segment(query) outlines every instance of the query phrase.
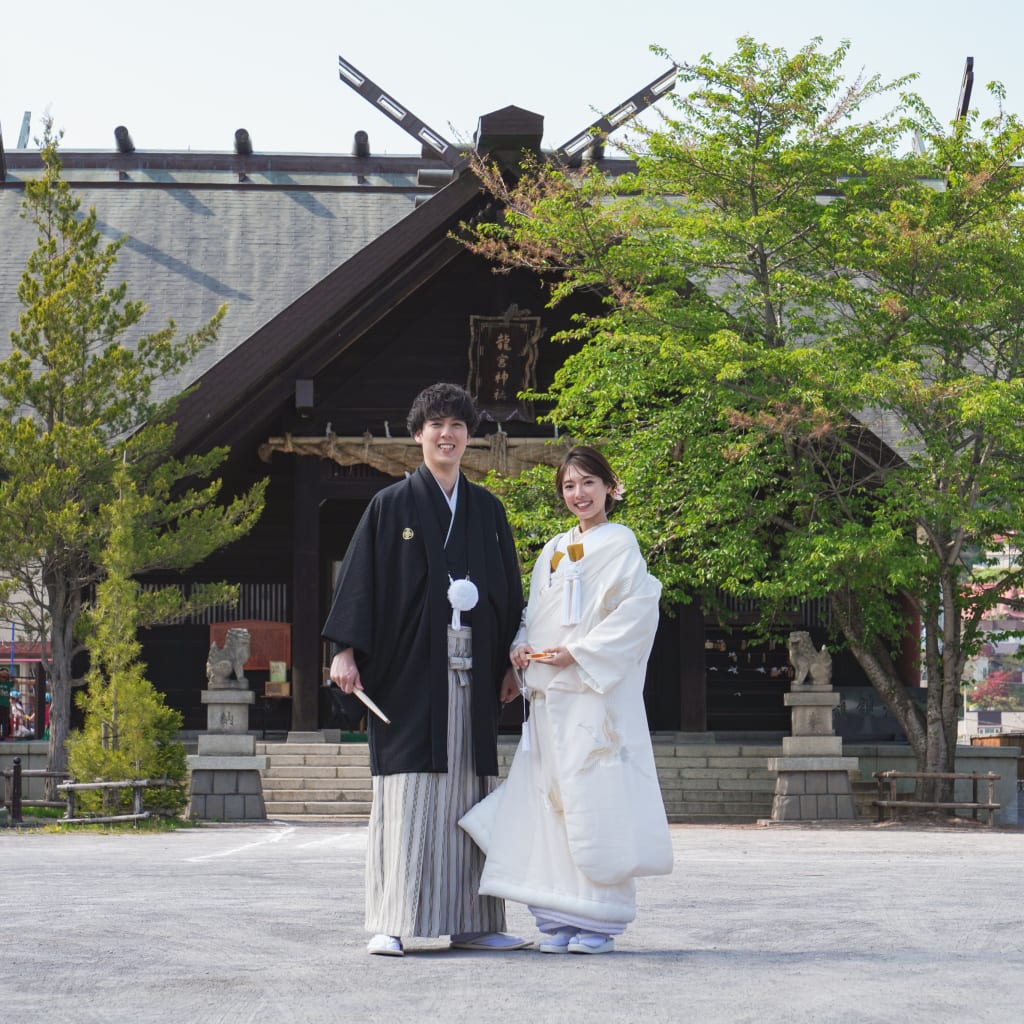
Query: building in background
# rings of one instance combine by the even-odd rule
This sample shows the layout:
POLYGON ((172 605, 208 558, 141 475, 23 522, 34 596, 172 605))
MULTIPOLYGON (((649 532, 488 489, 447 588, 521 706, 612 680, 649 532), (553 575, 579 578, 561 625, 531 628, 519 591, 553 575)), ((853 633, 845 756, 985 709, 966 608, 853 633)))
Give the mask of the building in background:
MULTIPOLYGON (((166 389, 199 385, 179 406, 177 444, 180 455, 226 444, 231 453, 221 472, 228 495, 265 476, 269 482, 265 514, 251 534, 184 575, 153 576, 150 583, 184 585, 221 578, 240 585, 240 607, 212 610, 202 618, 144 630, 144 656, 152 681, 184 716, 187 730, 205 728, 204 667, 212 636, 228 622, 242 620, 254 637, 254 657, 245 670, 261 698, 253 724, 264 729, 310 731, 330 724, 331 705, 321 681, 330 656, 318 634, 331 596, 334 573, 368 498, 421 461, 403 423, 411 398, 426 384, 442 379, 468 385, 484 410, 485 422, 462 464, 478 480, 491 469, 512 474, 537 463, 556 464, 562 449, 517 392, 549 385, 570 348, 544 343, 579 314, 598 310, 597 298, 578 297, 553 311, 546 308, 543 284, 527 271, 498 274, 453 237, 461 225, 497 214, 463 160, 442 159, 435 145, 411 156, 374 155, 365 132, 355 133, 352 155, 261 154, 245 130, 236 133, 233 151, 218 153, 139 151, 122 126, 109 152, 61 151, 65 178, 110 241, 126 235, 113 280, 127 279, 129 296, 148 303, 144 332, 174 319, 185 332, 205 322, 225 302, 229 309, 217 342, 166 389)), ((691 604, 663 618, 649 666, 646 699, 651 728, 668 731, 788 732, 790 716, 781 699, 788 685, 785 649, 722 630, 691 604)), ((8 150, 0 163, 0 357, 18 317, 17 285, 35 241, 33 227, 19 216, 25 181, 42 173, 37 150, 8 150)), ((514 167, 524 149, 540 152, 543 117, 515 106, 482 116, 474 142, 478 151, 514 167)), ((837 658, 833 679, 844 695, 846 737, 900 738, 852 658, 837 658)), ((817 604, 795 609, 792 624, 823 641, 826 627, 817 604)), ((595 148, 562 156, 593 159, 610 175, 630 168, 595 148)), ((757 609, 735 607, 732 625, 749 623, 757 609)))

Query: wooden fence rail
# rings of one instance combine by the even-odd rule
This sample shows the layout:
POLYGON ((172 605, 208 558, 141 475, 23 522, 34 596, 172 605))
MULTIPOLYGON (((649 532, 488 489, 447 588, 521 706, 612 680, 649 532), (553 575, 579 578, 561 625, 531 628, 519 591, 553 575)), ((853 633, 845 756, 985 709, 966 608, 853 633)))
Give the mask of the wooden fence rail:
POLYGON ((23 778, 50 778, 67 779, 67 773, 40 769, 22 769, 21 758, 16 756, 12 762, 12 768, 0 770, 0 807, 8 808, 12 824, 21 824, 23 820, 23 806, 57 807, 63 806, 63 801, 50 801, 43 799, 23 799, 23 778))
MULTIPOLYGON (((20 779, 31 778, 50 778, 62 780, 68 780, 68 773, 61 771, 52 771, 44 769, 20 769, 16 768, 0 770, 0 778, 2 782, 0 789, 0 805, 7 806, 9 810, 13 810, 12 805, 14 801, 14 781, 16 777, 20 779)), ((58 807, 64 806, 65 800, 56 801, 50 800, 20 797, 21 806, 58 807)), ((20 763, 20 758, 14 759, 20 763)))
POLYGON ((66 807, 65 815, 60 821, 64 823, 98 823, 145 820, 151 817, 152 812, 143 810, 144 792, 147 788, 164 787, 176 785, 174 781, 166 778, 92 782, 80 783, 69 780, 68 773, 39 769, 22 770, 20 757, 15 757, 12 769, 0 770, 0 806, 8 806, 13 824, 22 824, 22 806, 66 807), (76 792, 92 790, 117 791, 132 788, 133 811, 129 814, 75 817, 75 796, 76 792), (64 793, 64 799, 58 801, 22 799, 22 782, 24 778, 54 778, 65 780, 57 784, 56 789, 64 793))
POLYGON ((67 782, 60 784, 55 788, 66 793, 66 814, 61 820, 64 823, 98 823, 145 820, 151 816, 151 811, 143 811, 143 796, 146 788, 171 786, 177 784, 171 780, 163 778, 152 780, 148 779, 136 780, 109 781, 85 783, 67 782), (82 791, 117 791, 127 788, 132 788, 133 810, 132 814, 75 817, 75 793, 82 791))
POLYGON ((904 772, 891 770, 872 773, 878 784, 878 798, 874 802, 877 808, 877 821, 883 821, 886 810, 891 820, 898 820, 900 811, 914 809, 951 809, 970 810, 973 819, 978 821, 978 810, 987 811, 989 826, 995 826, 995 812, 1001 809, 1001 805, 995 798, 995 784, 1002 777, 995 773, 960 773, 904 772), (970 780, 972 784, 972 795, 970 800, 935 801, 922 801, 897 798, 897 787, 900 779, 955 780, 970 780), (987 785, 987 800, 979 800, 979 782, 987 785))

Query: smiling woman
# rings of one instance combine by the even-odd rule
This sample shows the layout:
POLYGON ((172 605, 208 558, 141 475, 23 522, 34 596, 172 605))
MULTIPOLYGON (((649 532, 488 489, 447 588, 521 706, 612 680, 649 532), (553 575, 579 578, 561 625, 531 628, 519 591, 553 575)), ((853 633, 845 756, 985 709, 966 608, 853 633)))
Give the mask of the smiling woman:
POLYGON ((605 458, 597 451, 587 446, 578 446, 567 453, 556 475, 556 488, 570 512, 577 516, 580 533, 606 523, 609 514, 622 493, 621 484, 605 458))
POLYGON ((512 663, 523 672, 531 709, 506 782, 459 821, 487 855, 479 892, 526 903, 544 936, 538 948, 544 953, 607 953, 636 914, 635 877, 670 872, 672 852, 643 701, 645 670, 658 621, 661 584, 649 574, 632 531, 607 519, 618 492, 618 480, 603 455, 590 447, 569 450, 555 478, 559 492, 578 524, 547 543, 533 570, 529 603, 511 651, 512 663))

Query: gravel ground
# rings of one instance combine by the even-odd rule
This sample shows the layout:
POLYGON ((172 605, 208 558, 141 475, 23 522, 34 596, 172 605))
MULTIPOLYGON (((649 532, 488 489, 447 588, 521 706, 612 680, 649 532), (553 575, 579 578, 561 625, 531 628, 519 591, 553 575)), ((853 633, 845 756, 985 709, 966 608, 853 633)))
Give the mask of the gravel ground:
MULTIPOLYGON (((0 831, 6 894, 0 928, 4 948, 0 1019, 8 1024, 145 1022, 420 1022, 692 1022, 698 1024, 873 1022, 981 1022, 1017 1019, 1024 996, 1024 830, 900 825, 796 826, 673 826, 676 866, 670 876, 639 880, 639 916, 609 956, 543 955, 531 950, 502 954, 450 951, 441 940, 408 940, 405 958, 369 957, 362 925, 365 827, 272 823, 189 828, 174 833, 109 835, 0 831)), ((509 905, 509 929, 534 937, 531 917, 518 905, 509 905)))

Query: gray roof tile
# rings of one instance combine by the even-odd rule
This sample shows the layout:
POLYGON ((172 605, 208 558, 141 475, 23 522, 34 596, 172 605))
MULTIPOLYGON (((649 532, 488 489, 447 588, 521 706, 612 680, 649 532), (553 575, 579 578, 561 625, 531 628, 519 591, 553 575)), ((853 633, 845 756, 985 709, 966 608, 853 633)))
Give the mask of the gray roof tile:
MULTIPOLYGON (((225 302, 229 309, 216 344, 201 355, 181 378, 161 384, 160 395, 167 395, 192 382, 305 292, 413 210, 414 194, 399 187, 380 191, 309 191, 285 189, 184 187, 170 183, 165 189, 151 180, 145 187, 84 185, 75 188, 84 209, 96 208, 98 226, 106 240, 128 236, 108 284, 112 286, 127 280, 129 297, 143 301, 150 307, 140 328, 151 332, 173 319, 183 333, 197 329, 225 302)), ((0 359, 10 353, 10 331, 16 328, 21 308, 16 292, 28 257, 36 243, 33 225, 19 216, 24 191, 9 187, 0 189, 0 359)))

